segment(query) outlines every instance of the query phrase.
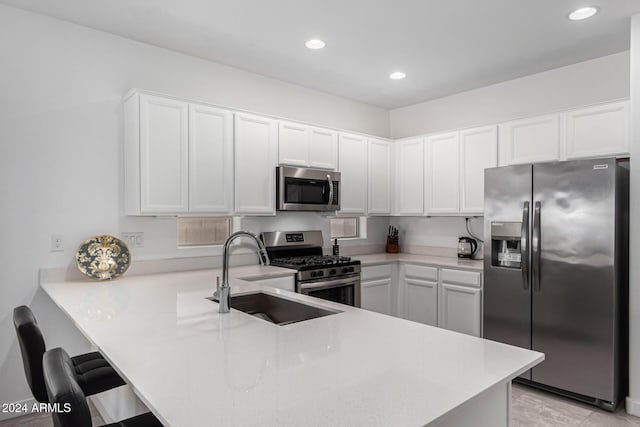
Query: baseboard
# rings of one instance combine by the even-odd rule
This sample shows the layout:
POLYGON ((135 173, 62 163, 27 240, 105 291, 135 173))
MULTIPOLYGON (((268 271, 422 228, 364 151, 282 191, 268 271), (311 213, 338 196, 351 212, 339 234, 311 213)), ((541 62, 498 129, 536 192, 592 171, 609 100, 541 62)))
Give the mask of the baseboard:
POLYGON ((625 409, 628 414, 636 416, 640 416, 640 401, 632 399, 631 397, 626 397, 625 404, 625 409))
POLYGON ((23 407, 26 405, 29 411, 25 412, 5 412, 4 409, 6 408, 0 408, 0 421, 6 420, 18 417, 32 414, 31 409, 33 405, 39 403, 33 398, 29 398, 31 399, 27 399, 15 402, 9 404, 9 406, 18 406, 23 407))

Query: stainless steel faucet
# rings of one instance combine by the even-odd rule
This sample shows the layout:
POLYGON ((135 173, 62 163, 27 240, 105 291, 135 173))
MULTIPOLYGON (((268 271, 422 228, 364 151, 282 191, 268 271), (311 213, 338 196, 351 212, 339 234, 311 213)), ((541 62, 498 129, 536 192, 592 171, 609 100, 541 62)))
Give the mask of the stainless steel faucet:
POLYGON ((232 241, 239 237, 244 236, 252 238, 257 244, 259 249, 258 253, 261 264, 266 266, 270 264, 269 258, 263 243, 255 234, 247 231, 239 231, 230 235, 226 240, 224 244, 223 251, 222 280, 221 286, 218 279, 217 288, 214 297, 217 297, 219 304, 219 313, 228 313, 230 310, 230 288, 228 279, 229 257, 229 248, 232 241))

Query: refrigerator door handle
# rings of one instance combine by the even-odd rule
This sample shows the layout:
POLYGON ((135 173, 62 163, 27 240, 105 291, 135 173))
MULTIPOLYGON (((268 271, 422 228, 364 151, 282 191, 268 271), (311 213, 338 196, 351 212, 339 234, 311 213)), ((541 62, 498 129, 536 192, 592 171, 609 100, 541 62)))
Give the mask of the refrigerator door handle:
POLYGON ((534 207, 533 229, 532 236, 532 270, 533 290, 538 292, 541 290, 540 281, 540 261, 541 239, 540 217, 541 213, 541 201, 536 201, 534 207))
POLYGON ((524 290, 529 290, 529 209, 529 201, 525 201, 523 205, 522 217, 521 234, 521 267, 523 286, 524 290))

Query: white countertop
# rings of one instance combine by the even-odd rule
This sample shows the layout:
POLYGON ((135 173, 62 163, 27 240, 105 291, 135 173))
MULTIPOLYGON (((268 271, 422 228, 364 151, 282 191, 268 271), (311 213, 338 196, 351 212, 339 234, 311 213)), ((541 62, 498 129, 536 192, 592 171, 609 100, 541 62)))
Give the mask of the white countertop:
MULTIPOLYGON (((427 424, 495 385, 511 379, 543 360, 543 354, 264 286, 264 291, 321 306, 341 309, 342 313, 284 326, 277 326, 235 310, 219 315, 217 304, 204 298, 212 294, 218 269, 187 272, 124 277, 111 282, 67 281, 44 276, 41 286, 132 386, 136 393, 166 426, 191 427, 251 425, 274 426, 409 426, 427 424)), ((257 266, 231 270, 230 276, 282 274, 282 270, 257 266)), ((258 284, 232 278, 232 294, 263 288, 258 284)))
POLYGON ((393 262, 407 262, 444 267, 481 271, 483 270, 483 260, 478 260, 460 259, 452 257, 445 257, 425 255, 405 253, 398 253, 394 254, 388 253, 377 253, 379 254, 357 255, 352 255, 351 258, 360 260, 363 266, 388 263, 393 262))

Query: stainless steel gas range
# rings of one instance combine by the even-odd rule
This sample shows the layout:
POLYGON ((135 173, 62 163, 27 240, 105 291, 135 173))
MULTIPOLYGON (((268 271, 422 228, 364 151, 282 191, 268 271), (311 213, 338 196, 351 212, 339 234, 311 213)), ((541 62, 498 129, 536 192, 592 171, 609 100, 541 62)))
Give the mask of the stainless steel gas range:
POLYGON ((360 307, 360 261, 349 258, 351 257, 323 255, 322 250, 323 241, 322 232, 317 231, 275 232, 265 232, 261 234, 261 238, 266 248, 272 265, 293 269, 297 270, 296 279, 296 292, 328 300, 353 306, 360 307))

